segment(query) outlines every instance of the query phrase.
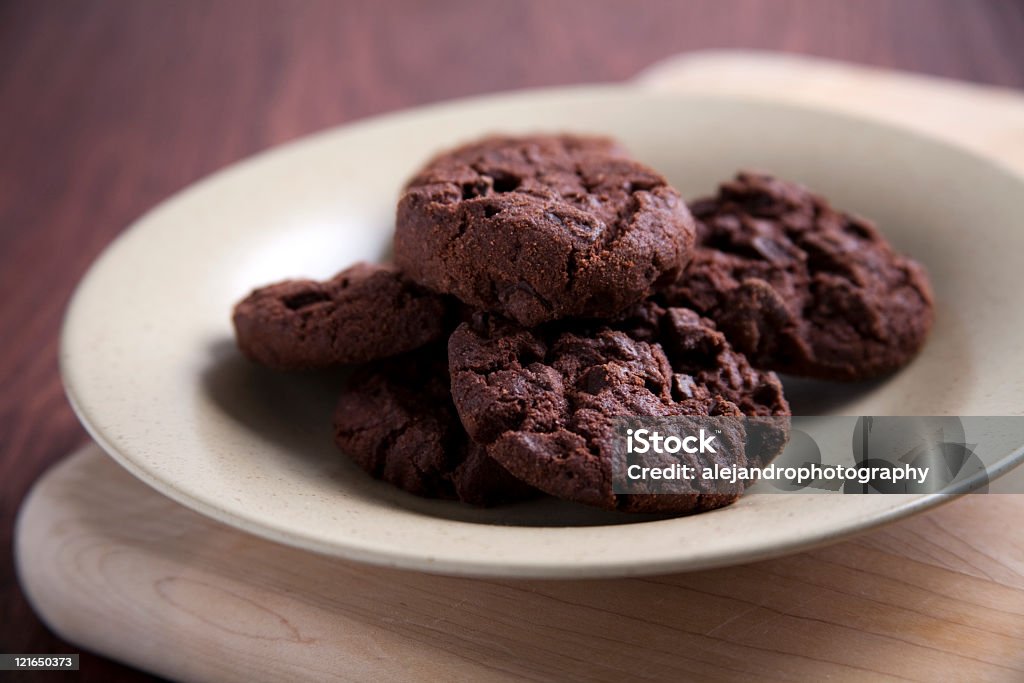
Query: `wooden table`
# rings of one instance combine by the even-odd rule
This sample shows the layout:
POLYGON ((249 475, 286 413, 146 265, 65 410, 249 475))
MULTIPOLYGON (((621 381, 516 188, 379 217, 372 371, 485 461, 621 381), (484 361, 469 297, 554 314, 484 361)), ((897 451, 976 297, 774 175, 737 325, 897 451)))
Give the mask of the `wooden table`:
MULTIPOLYGON (((6 323, 0 350, 0 652, 74 652, 51 634, 34 617, 16 585, 10 551, 13 519, 21 499, 40 472, 86 439, 62 396, 56 364, 56 345, 61 314, 78 277, 116 233, 150 206, 207 173, 264 148, 322 128, 372 114, 463 95, 522 87, 627 78, 653 60, 684 50, 737 46, 782 49, 1024 88, 1024 5, 1013 1, 727 1, 644 3, 642 14, 627 2, 349 2, 228 2, 145 3, 129 2, 7 2, 0 5, 0 305, 6 323)), ((146 680, 146 675, 84 653, 79 681, 146 680)), ((31 681, 68 680, 67 675, 32 674, 31 681)))

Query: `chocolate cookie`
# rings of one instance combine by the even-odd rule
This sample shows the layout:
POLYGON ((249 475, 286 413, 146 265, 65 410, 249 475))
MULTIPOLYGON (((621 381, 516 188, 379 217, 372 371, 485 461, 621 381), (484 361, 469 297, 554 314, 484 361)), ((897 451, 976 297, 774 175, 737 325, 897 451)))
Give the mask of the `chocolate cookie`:
POLYGON ((612 315, 647 296, 656 285, 673 282, 690 256, 694 238, 693 220, 677 192, 656 172, 630 159, 616 144, 606 138, 563 136, 490 137, 433 158, 409 183, 398 204, 394 258, 411 278, 437 291, 454 295, 471 306, 499 313, 528 327, 569 316, 600 317, 612 315))
MULTIPOLYGON (((660 344, 636 339, 622 331, 607 327, 581 332, 555 328, 529 330, 482 315, 472 322, 460 325, 449 340, 449 359, 452 376, 452 396, 464 426, 474 440, 487 445, 487 453, 520 479, 556 497, 610 509, 683 513, 722 507, 736 499, 743 489, 740 483, 726 490, 710 482, 695 480, 691 494, 616 495, 613 478, 624 466, 619 428, 622 418, 640 417, 740 416, 740 408, 687 375, 674 372, 660 344)), ((704 464, 745 465, 741 432, 723 435, 734 447, 702 456, 704 464)))
POLYGON ((280 370, 310 369, 365 362, 409 351, 445 336, 451 328, 447 316, 450 307, 444 298, 412 283, 393 267, 358 263, 327 281, 290 280, 257 289, 235 306, 233 318, 238 346, 247 357, 260 364, 280 370))
POLYGON ((698 245, 694 258, 679 281, 661 292, 666 303, 690 307, 714 319, 733 345, 748 356, 755 366, 821 379, 858 380, 884 375, 908 363, 923 345, 934 319, 931 287, 922 265, 896 252, 869 221, 834 210, 825 199, 796 184, 755 173, 740 173, 735 180, 722 185, 717 196, 690 205, 698 221, 698 245))
POLYGON ((512 476, 500 465, 485 454, 483 447, 470 441, 452 405, 445 348, 443 344, 361 368, 355 372, 343 390, 333 419, 336 445, 371 475, 416 495, 431 498, 453 499, 482 506, 488 506, 537 496, 538 492, 512 476))

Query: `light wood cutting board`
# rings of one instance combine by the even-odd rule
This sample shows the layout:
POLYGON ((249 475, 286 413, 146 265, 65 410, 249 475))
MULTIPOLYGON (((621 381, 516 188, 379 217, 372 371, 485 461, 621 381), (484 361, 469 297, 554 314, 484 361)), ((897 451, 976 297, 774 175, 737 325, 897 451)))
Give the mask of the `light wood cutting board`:
MULTIPOLYGON (((918 680, 1023 681, 1024 665, 1024 495, 972 496, 865 536, 820 550, 745 566, 664 577, 594 581, 506 581, 451 578, 377 568, 316 556, 248 536, 176 505, 135 480, 92 445, 47 472, 26 500, 17 523, 16 553, 22 585, 42 618, 68 641, 172 679, 204 681, 449 680, 733 680, 918 680)), ((744 94, 834 107, 904 124, 958 142, 1024 172, 1024 97, 1012 92, 800 58, 739 53, 696 54, 663 63, 642 74, 643 87, 744 94)))
POLYGON ((40 481, 23 508, 18 527, 18 562, 23 585, 40 615, 61 636, 78 645, 173 679, 198 681, 557 680, 819 680, 1024 681, 1024 535, 1015 531, 1024 514, 1024 495, 969 496, 937 510, 844 543, 787 558, 717 570, 651 578, 575 581, 473 580, 370 567, 285 548, 215 523, 154 493, 92 446, 56 466, 40 481))

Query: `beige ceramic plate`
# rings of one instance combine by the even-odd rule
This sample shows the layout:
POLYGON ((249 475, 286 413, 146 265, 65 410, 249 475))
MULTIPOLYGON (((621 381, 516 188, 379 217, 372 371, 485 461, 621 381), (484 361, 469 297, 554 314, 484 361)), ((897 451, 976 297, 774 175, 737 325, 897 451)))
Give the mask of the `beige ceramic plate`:
POLYGON ((690 518, 637 520, 548 501, 486 511, 414 498, 369 479, 333 450, 329 416, 340 377, 285 377, 253 368, 233 348, 229 318, 232 303, 256 285, 288 276, 325 276, 358 259, 379 260, 388 254, 394 205, 401 183, 434 151, 489 131, 589 130, 618 136, 641 159, 664 171, 686 197, 706 192, 741 167, 760 167, 808 183, 844 207, 876 218, 899 248, 924 261, 933 276, 939 304, 935 331, 921 358, 890 380, 852 388, 792 383, 787 387, 797 412, 857 414, 1010 414, 1024 408, 1024 366, 1018 350, 1024 330, 1024 307, 1019 306, 1020 256, 1024 251, 1020 204, 1024 182, 995 165, 930 139, 834 113, 764 103, 648 93, 622 86, 533 92, 465 101, 412 111, 330 131, 265 154, 205 180, 149 213, 115 242, 95 264, 77 291, 65 321, 61 358, 68 394, 84 424, 107 451, 138 477, 177 501, 231 525, 292 545, 362 561, 454 574, 553 577, 629 575, 706 567, 773 556, 833 540, 937 504, 943 496, 749 495, 732 507, 690 518))

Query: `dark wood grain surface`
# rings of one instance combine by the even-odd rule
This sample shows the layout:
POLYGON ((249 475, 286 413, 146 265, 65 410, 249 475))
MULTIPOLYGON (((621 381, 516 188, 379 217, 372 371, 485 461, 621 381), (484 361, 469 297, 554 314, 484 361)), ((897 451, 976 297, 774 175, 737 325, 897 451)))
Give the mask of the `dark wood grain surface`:
MULTIPOLYGON (((208 2, 0 0, 0 321, 0 652, 74 652, 38 622, 18 589, 11 556, 12 526, 20 501, 40 472, 87 438, 67 405, 60 385, 56 353, 61 316, 76 281, 109 241, 144 210, 208 173, 265 148, 314 131, 370 115, 453 97, 523 87, 625 79, 654 60, 682 51, 731 46, 786 50, 1014 87, 1024 87, 1024 3, 1017 0, 709 0, 677 2, 536 1, 380 2, 272 2, 248 0, 208 2)), ((79 681, 147 680, 147 676, 98 657, 83 655, 79 681)), ((18 680, 69 680, 74 674, 20 674, 18 680)))

